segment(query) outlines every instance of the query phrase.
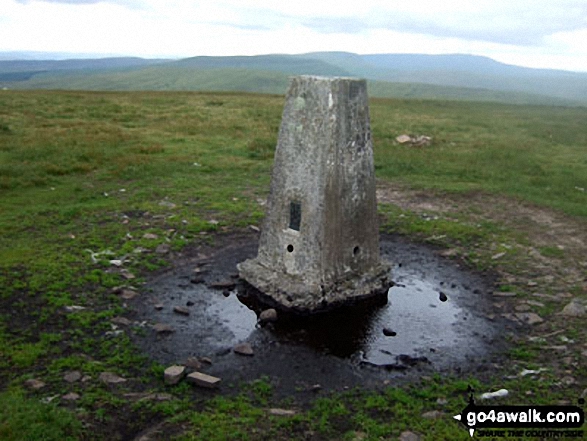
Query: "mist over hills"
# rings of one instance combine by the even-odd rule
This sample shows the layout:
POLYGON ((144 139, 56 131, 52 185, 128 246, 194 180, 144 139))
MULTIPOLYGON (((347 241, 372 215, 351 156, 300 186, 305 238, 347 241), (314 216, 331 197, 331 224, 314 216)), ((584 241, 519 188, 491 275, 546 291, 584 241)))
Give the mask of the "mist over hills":
POLYGON ((296 55, 229 56, 225 57, 201 56, 175 60, 122 57, 41 60, 39 54, 32 55, 20 54, 21 59, 5 60, 10 54, 0 53, 0 88, 17 89, 145 90, 190 90, 239 91, 284 94, 289 76, 303 74, 331 76, 352 76, 366 78, 370 83, 370 95, 377 97, 433 98, 484 101, 497 101, 530 104, 587 105, 587 74, 559 70, 535 69, 504 64, 486 57, 470 55, 374 54, 362 55, 345 52, 316 52, 296 55))

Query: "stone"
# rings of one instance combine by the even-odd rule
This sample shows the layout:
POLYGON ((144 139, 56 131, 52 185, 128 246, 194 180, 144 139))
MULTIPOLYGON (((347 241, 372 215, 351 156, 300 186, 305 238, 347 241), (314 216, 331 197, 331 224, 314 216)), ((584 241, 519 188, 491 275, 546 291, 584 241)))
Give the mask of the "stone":
POLYGON ((183 306, 174 306, 173 311, 178 314, 186 316, 190 316, 190 312, 188 308, 183 306))
POLYGON ((136 276, 132 273, 125 269, 123 269, 120 273, 122 277, 128 280, 131 280, 136 278, 136 276))
POLYGON ((282 416, 292 416, 296 415, 297 412, 294 410, 276 408, 272 408, 268 410, 269 415, 282 416))
POLYGON ((492 260, 496 260, 501 258, 506 255, 506 252, 501 252, 496 254, 491 257, 492 260))
POLYGON ((144 239, 151 240, 155 240, 158 239, 158 235, 151 233, 146 233, 142 236, 143 238, 144 239))
POLYGON ((387 291, 391 285, 390 266, 380 260, 379 235, 372 139, 371 135, 366 81, 348 78, 330 78, 310 76, 292 77, 288 90, 275 155, 271 184, 264 221, 262 225, 257 256, 238 264, 240 277, 255 289, 293 312, 310 313, 358 300, 370 298, 387 299, 387 291))
POLYGON ((505 389, 500 389, 500 390, 493 392, 489 392, 481 394, 479 398, 482 400, 488 400, 492 399, 505 397, 509 395, 509 391, 505 389))
POLYGON ((111 319, 111 323, 118 325, 124 326, 128 326, 132 324, 132 321, 124 317, 114 317, 111 319))
POLYGON ((383 330, 382 331, 385 336, 396 336, 397 334, 396 332, 388 328, 383 328, 383 330))
POLYGON ((160 303, 158 303, 154 305, 154 309, 158 310, 159 311, 163 309, 164 309, 164 304, 160 303))
POLYGON ((152 326, 152 328, 159 334, 166 334, 175 332, 175 329, 170 325, 162 323, 158 323, 152 326))
POLYGON ((193 372, 187 376, 187 381, 198 386, 208 388, 217 388, 222 379, 212 376, 199 372, 193 372))
POLYGON ((237 345, 233 347, 233 351, 238 354, 243 355, 250 356, 254 355, 254 353, 253 349, 249 343, 244 342, 244 343, 237 344, 237 345))
POLYGON ((516 314, 515 312, 515 317, 520 321, 527 324, 532 325, 536 324, 541 323, 544 321, 538 314, 531 312, 517 312, 516 314))
POLYGON ((560 314, 564 316, 571 317, 580 317, 585 315, 587 311, 585 306, 576 299, 574 299, 564 307, 560 314))
POLYGON ((164 372, 164 380, 165 384, 169 385, 173 385, 178 384, 185 375, 186 367, 178 365, 174 365, 166 368, 164 372))
POLYGON ((24 382, 25 387, 32 390, 37 390, 41 389, 46 386, 46 383, 40 380, 36 379, 29 379, 24 382))
POLYGON ((120 297, 125 300, 131 300, 138 296, 139 294, 137 291, 129 289, 123 289, 120 293, 120 297))
POLYGON ((426 419, 438 419, 443 417, 445 415, 444 414, 442 411, 434 410, 423 413, 421 416, 426 419))
POLYGON ((448 400, 447 399, 443 397, 439 397, 436 402, 439 406, 444 406, 448 404, 448 400))
POLYGON ((493 292, 493 296, 498 297, 516 297, 517 295, 516 293, 512 292, 493 292))
POLYGON ((262 323, 273 322, 277 321, 278 316, 276 310, 272 308, 271 308, 261 312, 259 316, 259 321, 262 323))
POLYGON ((202 363, 195 357, 189 357, 185 362, 186 367, 197 370, 202 368, 202 363))
POLYGON ((310 389, 313 392, 318 392, 322 390, 322 386, 319 384, 315 384, 311 386, 310 389))
POLYGON ((208 357, 201 357, 199 360, 203 363, 210 365, 212 364, 212 360, 208 357))
POLYGON ((400 434, 399 441, 420 441, 422 440, 422 436, 416 433, 409 431, 405 431, 400 434))
POLYGON ((99 376, 99 380, 105 383, 110 384, 117 384, 126 382, 127 380, 113 373, 109 372, 102 372, 99 376))
POLYGON ((155 250, 156 253, 159 254, 166 254, 170 252, 171 251, 171 247, 169 244, 165 243, 158 245, 155 250))
POLYGON ((79 381, 82 377, 82 376, 81 372, 77 371, 67 372, 63 377, 64 381, 68 383, 73 383, 79 381))
POLYGON ((252 230, 256 232, 260 232, 260 228, 254 225, 249 225, 249 228, 252 230))
POLYGON ((526 303, 521 303, 517 305, 516 305, 514 309, 519 312, 525 312, 531 310, 531 306, 526 303))
POLYGON ((235 280, 231 280, 227 279, 228 280, 224 280, 215 282, 209 284, 209 287, 215 289, 227 289, 229 290, 235 288, 236 284, 235 280))
POLYGON ((62 396, 61 399, 67 401, 76 401, 80 399, 81 398, 80 395, 74 392, 71 392, 67 394, 62 396))

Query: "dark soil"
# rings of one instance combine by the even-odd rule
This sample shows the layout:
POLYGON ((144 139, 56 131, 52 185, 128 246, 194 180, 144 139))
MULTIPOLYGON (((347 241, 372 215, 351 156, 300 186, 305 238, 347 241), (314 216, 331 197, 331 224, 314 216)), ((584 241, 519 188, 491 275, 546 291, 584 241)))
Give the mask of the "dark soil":
POLYGON ((278 318, 277 322, 261 326, 257 320, 262 308, 254 298, 247 297, 244 285, 238 278, 236 264, 256 255, 258 235, 242 233, 216 236, 213 245, 187 248, 173 258, 171 268, 151 278, 142 291, 148 293, 130 301, 131 319, 147 323, 146 332, 134 334, 134 340, 150 357, 166 365, 182 364, 191 356, 203 361, 200 371, 222 378, 220 393, 237 392, 239 384, 268 376, 278 397, 309 398, 319 390, 337 391, 358 386, 373 388, 386 384, 410 381, 435 372, 449 373, 482 372, 489 370, 505 346, 502 336, 508 322, 495 320, 490 299, 495 280, 489 275, 470 272, 455 262, 442 257, 432 247, 410 243, 402 237, 381 236, 381 256, 392 264, 392 278, 396 284, 390 291, 388 304, 356 306, 297 320, 278 318), (242 356, 232 350, 240 342, 248 342, 254 350, 254 356, 242 356), (150 327, 158 322, 170 325, 175 332, 158 333, 150 327))

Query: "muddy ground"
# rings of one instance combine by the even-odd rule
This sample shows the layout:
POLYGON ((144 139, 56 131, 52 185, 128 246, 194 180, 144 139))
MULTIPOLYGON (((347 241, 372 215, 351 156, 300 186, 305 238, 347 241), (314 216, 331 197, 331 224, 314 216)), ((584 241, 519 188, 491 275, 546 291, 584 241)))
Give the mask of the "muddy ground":
POLYGON ((559 344, 563 324, 570 319, 561 316, 560 311, 574 296, 578 288, 587 292, 585 277, 585 232, 582 221, 514 200, 483 195, 472 197, 437 195, 381 185, 378 190, 379 202, 390 203, 416 213, 465 213, 472 218, 489 220, 522 232, 533 241, 532 245, 515 245, 523 249, 516 269, 498 265, 492 273, 477 273, 463 264, 469 252, 476 251, 490 252, 494 244, 481 244, 484 250, 447 249, 412 242, 407 238, 385 235, 381 237, 382 256, 393 263, 392 279, 398 284, 389 291, 388 305, 362 310, 344 310, 340 313, 300 323, 280 322, 263 326, 258 323, 259 310, 239 300, 240 283, 235 264, 255 255, 258 234, 252 231, 216 235, 212 245, 187 248, 172 257, 171 268, 152 277, 144 288, 148 295, 131 301, 129 318, 145 324, 145 332, 134 336, 135 341, 152 358, 166 365, 183 364, 191 357, 203 361, 197 369, 222 378, 220 393, 236 392, 240 384, 265 376, 270 377, 278 397, 295 396, 303 401, 319 390, 342 390, 356 386, 375 387, 409 381, 434 373, 473 374, 479 378, 490 376, 507 364, 503 354, 508 344, 545 337, 558 352, 558 357, 543 361, 580 388, 583 380, 573 376, 586 347, 583 338, 559 344), (543 302, 553 304, 558 313, 528 323, 528 316, 543 302), (495 294, 503 284, 524 288, 530 298, 495 294), (556 246, 565 251, 564 257, 548 258, 538 252, 539 246, 556 246), (255 355, 246 356, 235 353, 233 347, 242 342, 250 343, 255 355), (157 323, 171 326, 173 333, 159 333, 151 327, 157 323), (449 299, 445 302, 438 301, 441 292, 449 299), (183 313, 174 312, 174 307, 184 307, 183 313), (384 334, 384 329, 393 331, 393 337, 384 334))
POLYGON ((492 370, 505 346, 505 333, 513 331, 513 324, 496 316, 491 299, 495 282, 494 275, 475 273, 440 255, 440 249, 412 243, 402 237, 385 235, 381 237, 382 258, 392 263, 392 278, 396 284, 389 291, 387 304, 345 308, 312 318, 279 320, 262 326, 257 318, 263 308, 243 298, 243 284, 238 278, 236 264, 256 255, 258 233, 217 235, 212 246, 188 248, 174 258, 172 268, 153 277, 142 290, 149 294, 131 301, 132 319, 146 324, 146 332, 135 336, 136 343, 154 359, 166 365, 185 364, 191 357, 203 361, 199 370, 222 379, 220 392, 228 392, 240 384, 266 376, 270 377, 279 396, 304 396, 308 391, 327 390, 343 390, 357 386, 373 387, 410 380, 435 372, 448 373, 486 372, 492 370), (255 353, 250 356, 237 354, 232 348, 243 342, 249 343, 255 353), (153 327, 159 323, 172 328, 173 332, 157 332, 153 327))

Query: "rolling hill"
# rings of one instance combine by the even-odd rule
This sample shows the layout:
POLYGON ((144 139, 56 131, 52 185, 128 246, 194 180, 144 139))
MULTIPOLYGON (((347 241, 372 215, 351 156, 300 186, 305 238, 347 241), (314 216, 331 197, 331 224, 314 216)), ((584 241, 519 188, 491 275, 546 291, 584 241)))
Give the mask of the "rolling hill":
POLYGON ((0 53, 0 88, 29 89, 134 90, 176 90, 239 91, 283 94, 286 88, 288 76, 303 74, 334 76, 357 76, 369 79, 371 96, 388 97, 512 102, 526 104, 587 105, 587 74, 555 70, 534 69, 504 64, 486 57, 467 55, 433 55, 383 54, 361 55, 344 52, 317 52, 298 55, 270 55, 219 57, 202 56, 175 60, 145 59, 128 57, 93 59, 47 60, 3 60, 0 53))

